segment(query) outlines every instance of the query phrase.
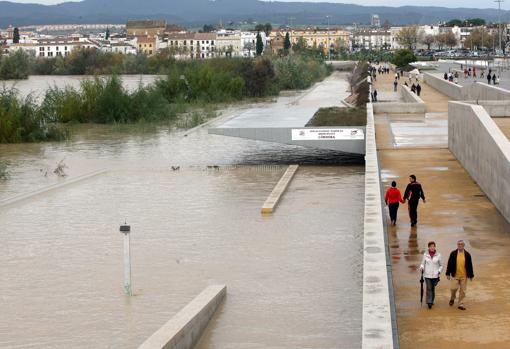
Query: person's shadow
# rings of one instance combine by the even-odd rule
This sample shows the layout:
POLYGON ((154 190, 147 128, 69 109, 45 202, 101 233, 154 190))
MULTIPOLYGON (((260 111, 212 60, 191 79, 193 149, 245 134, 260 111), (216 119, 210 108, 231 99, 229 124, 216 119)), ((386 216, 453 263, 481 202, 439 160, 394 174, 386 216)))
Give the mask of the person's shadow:
POLYGON ((420 262, 420 258, 421 252, 419 248, 418 239, 418 231, 416 226, 410 227, 410 231, 408 241, 408 248, 404 254, 405 259, 408 263, 409 268, 414 271, 418 266, 420 262))

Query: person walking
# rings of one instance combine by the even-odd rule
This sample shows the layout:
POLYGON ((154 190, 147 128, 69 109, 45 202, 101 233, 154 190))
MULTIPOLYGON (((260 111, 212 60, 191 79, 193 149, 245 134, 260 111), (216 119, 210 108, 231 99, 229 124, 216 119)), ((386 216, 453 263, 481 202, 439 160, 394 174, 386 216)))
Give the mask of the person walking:
POLYGON ((394 92, 397 92, 398 82, 396 78, 395 79, 393 83, 394 87, 394 92))
POLYGON ((444 76, 444 80, 448 80, 448 75, 445 71, 443 78, 444 76))
POLYGON ((417 182, 415 175, 410 175, 409 179, 410 183, 407 186, 404 195, 404 201, 408 200, 408 207, 411 224, 411 228, 412 227, 416 226, 417 222, 417 210, 420 198, 426 203, 426 201, 423 190, 421 184, 417 182))
POLYGON ((492 78, 490 71, 489 74, 487 76, 487 81, 490 86, 492 78))
POLYGON ((373 101, 376 102, 378 101, 378 94, 377 90, 374 90, 373 93, 373 101))
POLYGON ((391 186, 386 192, 385 197, 385 202, 389 209, 390 219, 392 225, 396 225, 398 209, 400 203, 404 203, 400 190, 396 187, 397 183, 394 181, 392 181, 391 186))
POLYGON ((472 258, 469 252, 465 250, 465 243, 462 239, 457 242, 457 249, 451 252, 448 261, 446 273, 447 279, 451 281, 451 295, 449 305, 453 306, 456 298, 457 292, 460 288, 458 304, 458 309, 462 310, 466 310, 464 303, 467 287, 467 279, 473 280, 474 276, 472 258))
POLYGON ((497 77, 495 72, 492 76, 493 85, 496 85, 496 81, 497 77))
POLYGON ((473 77, 476 78, 477 76, 476 66, 475 68, 474 66, 473 71, 473 77))
POLYGON ((419 95, 420 97, 421 93, 422 88, 420 84, 418 83, 416 86, 416 91, 418 97, 419 95))
POLYGON ((440 280, 440 276, 442 269, 442 259, 440 253, 436 251, 436 243, 432 241, 428 243, 428 251, 425 252, 419 269, 423 274, 426 284, 426 302, 430 310, 434 304, 435 296, 435 289, 440 280))

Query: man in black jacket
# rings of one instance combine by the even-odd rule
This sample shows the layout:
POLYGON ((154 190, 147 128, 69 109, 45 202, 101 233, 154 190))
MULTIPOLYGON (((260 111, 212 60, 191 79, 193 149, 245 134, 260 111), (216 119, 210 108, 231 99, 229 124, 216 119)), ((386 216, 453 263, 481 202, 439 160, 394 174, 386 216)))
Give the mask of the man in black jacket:
POLYGON ((409 177, 410 182, 406 188, 403 200, 408 200, 408 206, 411 225, 413 228, 417 223, 417 210, 420 198, 422 199, 425 204, 426 201, 423 190, 421 184, 417 182, 415 174, 409 177))
POLYGON ((447 266, 446 275, 448 280, 451 280, 451 296, 449 304, 451 306, 453 305, 456 297, 457 290, 460 288, 458 305, 458 309, 462 310, 466 309, 463 302, 467 287, 467 279, 472 280, 474 277, 472 261, 471 255, 464 249, 465 244, 463 240, 459 240, 457 243, 457 249, 451 252, 447 266))

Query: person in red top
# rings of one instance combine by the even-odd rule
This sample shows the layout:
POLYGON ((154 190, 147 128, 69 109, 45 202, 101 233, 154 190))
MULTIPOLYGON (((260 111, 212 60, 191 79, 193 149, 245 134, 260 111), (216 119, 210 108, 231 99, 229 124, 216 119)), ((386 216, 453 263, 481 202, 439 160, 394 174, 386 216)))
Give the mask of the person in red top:
POLYGON ((400 190, 396 188, 397 184, 395 181, 392 181, 391 186, 387 191, 385 195, 385 202, 389 209, 390 217, 392 225, 396 225, 397 215, 398 209, 400 203, 404 203, 400 190))

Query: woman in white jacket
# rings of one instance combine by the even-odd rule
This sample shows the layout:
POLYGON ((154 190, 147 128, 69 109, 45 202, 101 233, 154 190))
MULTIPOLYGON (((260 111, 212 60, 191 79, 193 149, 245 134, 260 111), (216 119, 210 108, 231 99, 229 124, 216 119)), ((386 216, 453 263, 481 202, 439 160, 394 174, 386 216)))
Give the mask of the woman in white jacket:
POLYGON ((435 288, 440 280, 440 276, 442 269, 442 262, 440 253, 436 251, 436 243, 432 241, 428 243, 428 251, 424 253, 423 259, 419 269, 422 272, 425 279, 427 288, 426 297, 428 308, 431 309, 434 303, 435 293, 435 288))

